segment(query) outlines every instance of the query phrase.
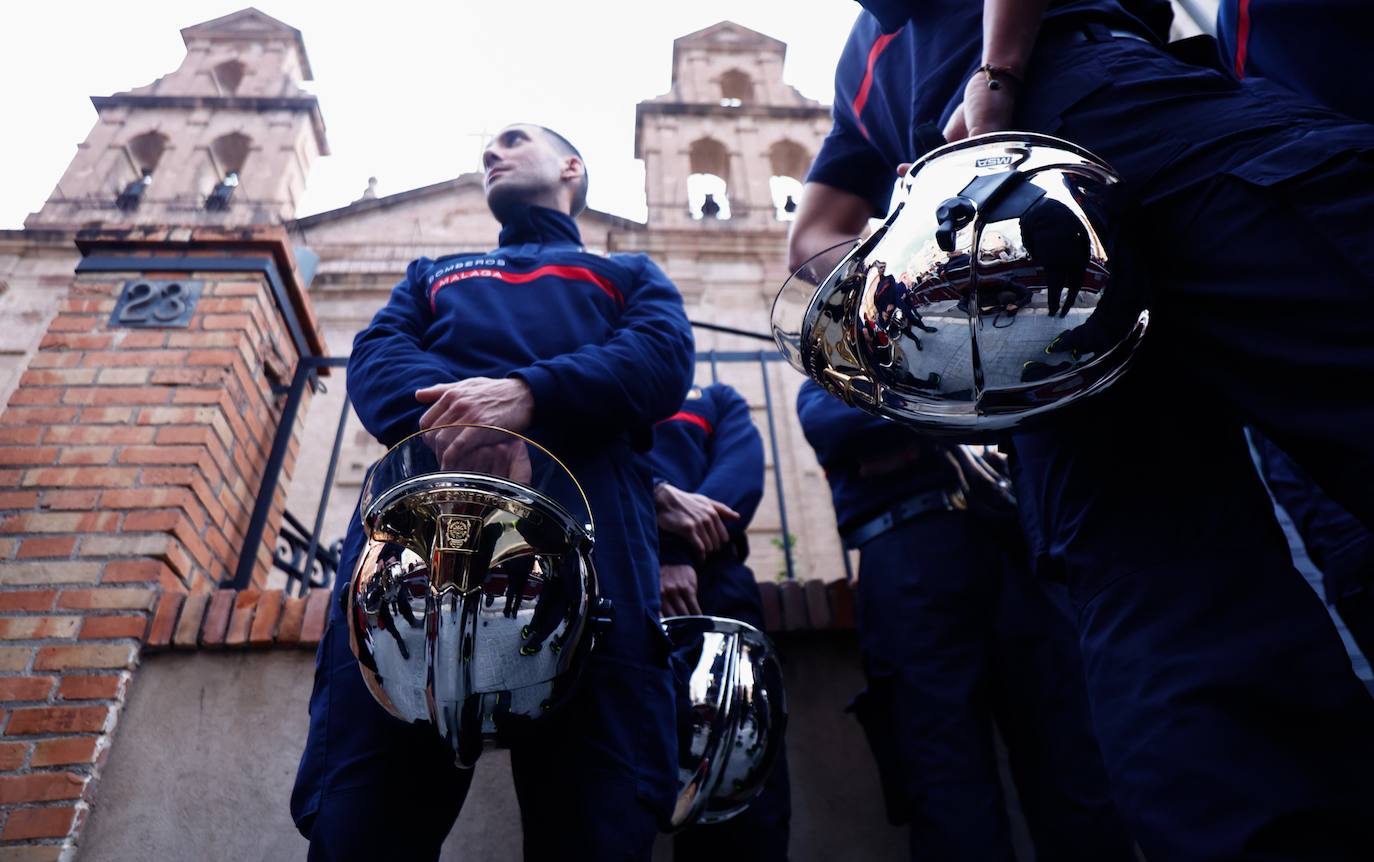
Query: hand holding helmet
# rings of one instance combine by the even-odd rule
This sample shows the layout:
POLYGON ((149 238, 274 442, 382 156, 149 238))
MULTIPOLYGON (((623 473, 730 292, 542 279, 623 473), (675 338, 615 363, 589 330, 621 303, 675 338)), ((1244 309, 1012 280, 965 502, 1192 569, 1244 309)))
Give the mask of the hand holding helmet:
POLYGON ((943 131, 943 136, 947 142, 959 141, 970 136, 1000 131, 1010 127, 1015 106, 1015 99, 1020 87, 1020 82, 1010 74, 998 74, 995 69, 991 74, 980 69, 966 84, 963 102, 955 109, 943 131))
POLYGON ((911 165, 900 185, 896 206, 884 225, 854 247, 824 279, 805 265, 785 284, 774 305, 774 335, 786 359, 849 404, 928 431, 967 437, 1012 427, 1106 389, 1123 373, 1145 333, 1149 318, 1138 278, 1119 263, 1118 240, 1110 217, 1115 176, 1101 160, 1068 142, 1037 134, 1008 132, 976 137, 938 149, 911 165), (892 326, 894 307, 921 326, 892 326))
MULTIPOLYGON (((404 721, 430 723, 451 747, 457 766, 472 767, 488 743, 507 744, 537 722, 557 719, 558 707, 570 698, 597 635, 612 624, 610 603, 601 598, 592 556, 595 531, 587 499, 576 479, 554 455, 527 438, 494 426, 430 424, 389 451, 371 470, 359 506, 368 541, 345 593, 350 645, 369 691, 390 714, 404 721)), ((680 657, 692 667, 692 685, 682 693, 685 738, 678 769, 681 788, 672 826, 718 822, 739 813, 758 795, 780 749, 786 717, 779 663, 766 637, 745 623, 701 615, 665 619, 664 629, 680 657)), ((697 610, 693 568, 682 567, 691 578, 669 566, 665 583, 682 610, 697 610)), ((734 511, 698 495, 718 517, 734 511)))

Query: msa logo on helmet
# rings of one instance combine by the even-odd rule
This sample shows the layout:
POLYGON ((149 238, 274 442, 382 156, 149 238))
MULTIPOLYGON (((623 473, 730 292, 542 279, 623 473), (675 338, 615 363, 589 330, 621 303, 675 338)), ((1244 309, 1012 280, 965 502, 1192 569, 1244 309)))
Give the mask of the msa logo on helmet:
POLYGON ((993 167, 1010 165, 1013 161, 1013 156, 1009 155, 1001 155, 1003 156, 986 157, 977 159, 974 164, 975 168, 993 167))

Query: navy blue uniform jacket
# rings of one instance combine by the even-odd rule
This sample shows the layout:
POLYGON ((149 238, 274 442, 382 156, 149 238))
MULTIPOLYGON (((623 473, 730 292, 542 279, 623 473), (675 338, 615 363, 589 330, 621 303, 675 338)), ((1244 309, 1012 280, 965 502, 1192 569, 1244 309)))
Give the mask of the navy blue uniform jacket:
MULTIPOLYGON (((876 216, 886 215, 897 164, 915 159, 945 142, 939 132, 961 99, 964 84, 979 61, 980 39, 951 39, 948 31, 980 37, 982 4, 976 0, 930 0, 919 4, 895 0, 870 0, 854 24, 836 69, 832 129, 807 178, 856 194, 870 202, 876 216)), ((1165 0, 1055 2, 1045 15, 1051 19, 1073 16, 1125 28, 1166 33, 1171 12, 1165 0)))
MULTIPOLYGON (((1148 205, 1227 173, 1257 186, 1267 186, 1305 172, 1345 152, 1368 150, 1374 143, 1369 127, 1336 113, 1302 104, 1282 89, 1260 80, 1237 98, 1235 79, 1217 76, 1220 65, 1214 43, 1205 45, 1186 40, 1160 50, 1129 39, 1101 49, 1076 45, 1074 36, 1093 26, 1128 31, 1163 44, 1171 11, 1165 0, 1054 0, 1047 10, 1026 75, 1026 90, 1018 96, 1013 127, 1066 136, 1104 159, 1124 179, 1122 199, 1148 205), (1147 118, 1135 123, 1122 121, 1124 116, 1147 118)), ((933 123, 941 128, 962 101, 964 86, 982 59, 982 4, 976 0, 860 0, 884 31, 906 28, 912 78, 906 83, 913 125, 933 123)), ((905 149, 883 153, 891 166, 921 154, 905 149)))
POLYGON ((1361 522, 1326 495, 1303 469, 1269 439, 1256 432, 1252 438, 1259 460, 1260 471, 1272 495, 1292 520, 1312 561, 1321 571, 1327 601, 1331 603, 1369 590, 1374 574, 1374 534, 1361 522))
POLYGON ((632 439, 646 450, 653 422, 674 412, 691 382, 693 341, 678 290, 647 256, 632 253, 604 257, 583 251, 575 222, 563 213, 536 207, 502 230, 499 249, 485 254, 463 254, 413 261, 385 307, 356 338, 348 367, 349 394, 363 425, 380 441, 389 446, 415 431, 427 406, 414 399, 415 389, 477 377, 520 377, 531 387, 535 406, 533 436, 562 457, 570 447, 602 448, 618 438, 632 439))
MULTIPOLYGON (((933 123, 941 130, 962 100, 964 86, 981 62, 983 3, 978 0, 860 0, 883 32, 892 33, 906 27, 912 31, 906 37, 914 59, 909 66, 913 77, 907 82, 919 84, 906 95, 914 118, 920 123, 933 123)), ((1044 14, 1043 28, 1092 22, 1154 36, 1166 42, 1173 9, 1167 0, 1051 0, 1044 14)), ((907 154, 905 160, 924 154, 907 154)))
MULTIPOLYGON (((894 155, 901 161, 918 148, 912 112, 913 32, 909 25, 886 34, 874 15, 862 13, 853 27, 837 67, 832 115, 832 126, 808 174, 807 182, 818 182, 861 197, 869 203, 875 216, 886 215, 896 177, 894 155)), ((827 474, 839 526, 843 531, 869 520, 887 507, 923 491, 950 486, 952 476, 949 464, 910 430, 843 404, 809 379, 798 393, 797 410, 805 434, 827 474), (879 479, 858 476, 860 455, 923 447, 917 458, 898 475, 879 479)))
MULTIPOLYGON (((730 386, 718 383, 702 388, 693 388, 679 411, 656 424, 651 458, 655 481, 663 481, 683 490, 703 495, 727 505, 740 514, 740 519, 724 522, 733 540, 740 544, 762 497, 764 476, 764 456, 761 438, 751 419, 748 404, 740 394, 730 386)), ((694 562, 689 544, 672 534, 660 534, 660 560, 662 564, 689 564, 694 562)))
POLYGON ((900 153, 899 161, 910 160, 921 145, 911 139, 914 131, 911 84, 913 77, 912 29, 908 24, 886 34, 875 16, 862 12, 853 26, 835 72, 832 126, 808 174, 807 182, 818 182, 856 195, 869 202, 874 216, 886 216, 896 176, 891 157, 900 153))
MULTIPOLYGON (((693 341, 678 290, 645 255, 596 256, 583 251, 575 222, 564 213, 534 207, 505 226, 495 251, 415 260, 383 309, 355 339, 346 379, 354 408, 367 430, 388 446, 414 432, 427 406, 414 399, 416 389, 478 376, 523 378, 534 394, 532 435, 565 461, 586 490, 597 529, 594 557, 601 592, 615 603, 615 625, 598 643, 588 674, 595 685, 597 735, 588 742, 636 773, 640 793, 659 811, 666 811, 675 793, 673 703, 667 643, 658 625, 659 600, 656 523, 646 451, 654 422, 677 411, 692 381, 693 341)), ((334 787, 348 785, 347 765, 307 751, 297 782, 302 818, 310 813, 329 775, 334 787)), ((356 517, 351 522, 339 579, 342 590, 363 541, 356 517)), ((342 626, 342 612, 336 600, 333 625, 342 626)))
MULTIPOLYGON (((530 434, 566 462, 587 491, 598 530, 595 557, 603 589, 623 612, 641 608, 658 613, 657 569, 653 563, 656 529, 647 470, 633 449, 647 450, 654 422, 676 411, 691 382, 694 345, 679 293, 663 272, 644 255, 597 256, 583 251, 575 222, 568 215, 536 206, 502 229, 499 248, 490 253, 416 259, 373 322, 356 336, 347 375, 350 398, 362 423, 381 443, 392 445, 415 431, 427 406, 414 399, 417 388, 482 376, 523 378, 533 391, 534 417, 530 434)), ((628 621, 617 625, 616 642, 627 636, 628 621)))
POLYGON ((1374 35, 1374 5, 1367 0, 1222 0, 1218 8, 1217 32, 1224 63, 1240 78, 1255 76, 1267 78, 1310 99, 1368 123, 1374 123, 1374 66, 1365 61, 1371 39, 1374 35))

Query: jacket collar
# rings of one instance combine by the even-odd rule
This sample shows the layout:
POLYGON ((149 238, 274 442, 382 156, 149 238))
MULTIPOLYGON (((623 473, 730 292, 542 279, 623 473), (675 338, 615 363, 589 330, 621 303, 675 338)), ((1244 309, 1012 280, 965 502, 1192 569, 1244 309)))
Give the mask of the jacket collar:
POLYGON ((530 206, 521 209, 516 215, 503 225, 499 238, 500 247, 504 248, 527 244, 569 244, 581 247, 580 232, 574 220, 568 214, 544 207, 530 206))

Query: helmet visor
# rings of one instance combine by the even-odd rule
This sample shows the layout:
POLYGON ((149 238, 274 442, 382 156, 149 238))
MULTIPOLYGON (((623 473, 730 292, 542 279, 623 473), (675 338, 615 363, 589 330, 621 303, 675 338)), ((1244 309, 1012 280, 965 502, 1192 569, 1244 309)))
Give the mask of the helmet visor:
POLYGON ((494 426, 461 423, 437 426, 409 436, 390 450, 374 466, 363 487, 360 511, 365 527, 374 522, 377 515, 414 489, 442 485, 458 496, 464 487, 479 487, 509 494, 514 499, 527 498, 553 504, 552 510, 567 517, 567 523, 591 537, 594 532, 592 514, 584 491, 567 466, 549 451, 521 434, 494 426))
POLYGON ((830 292, 821 289, 841 281, 838 275, 861 240, 856 238, 833 245, 814 255, 799 267, 786 281, 774 301, 771 317, 772 334, 784 358, 799 371, 809 374, 806 362, 807 346, 816 322, 821 315, 830 292))

